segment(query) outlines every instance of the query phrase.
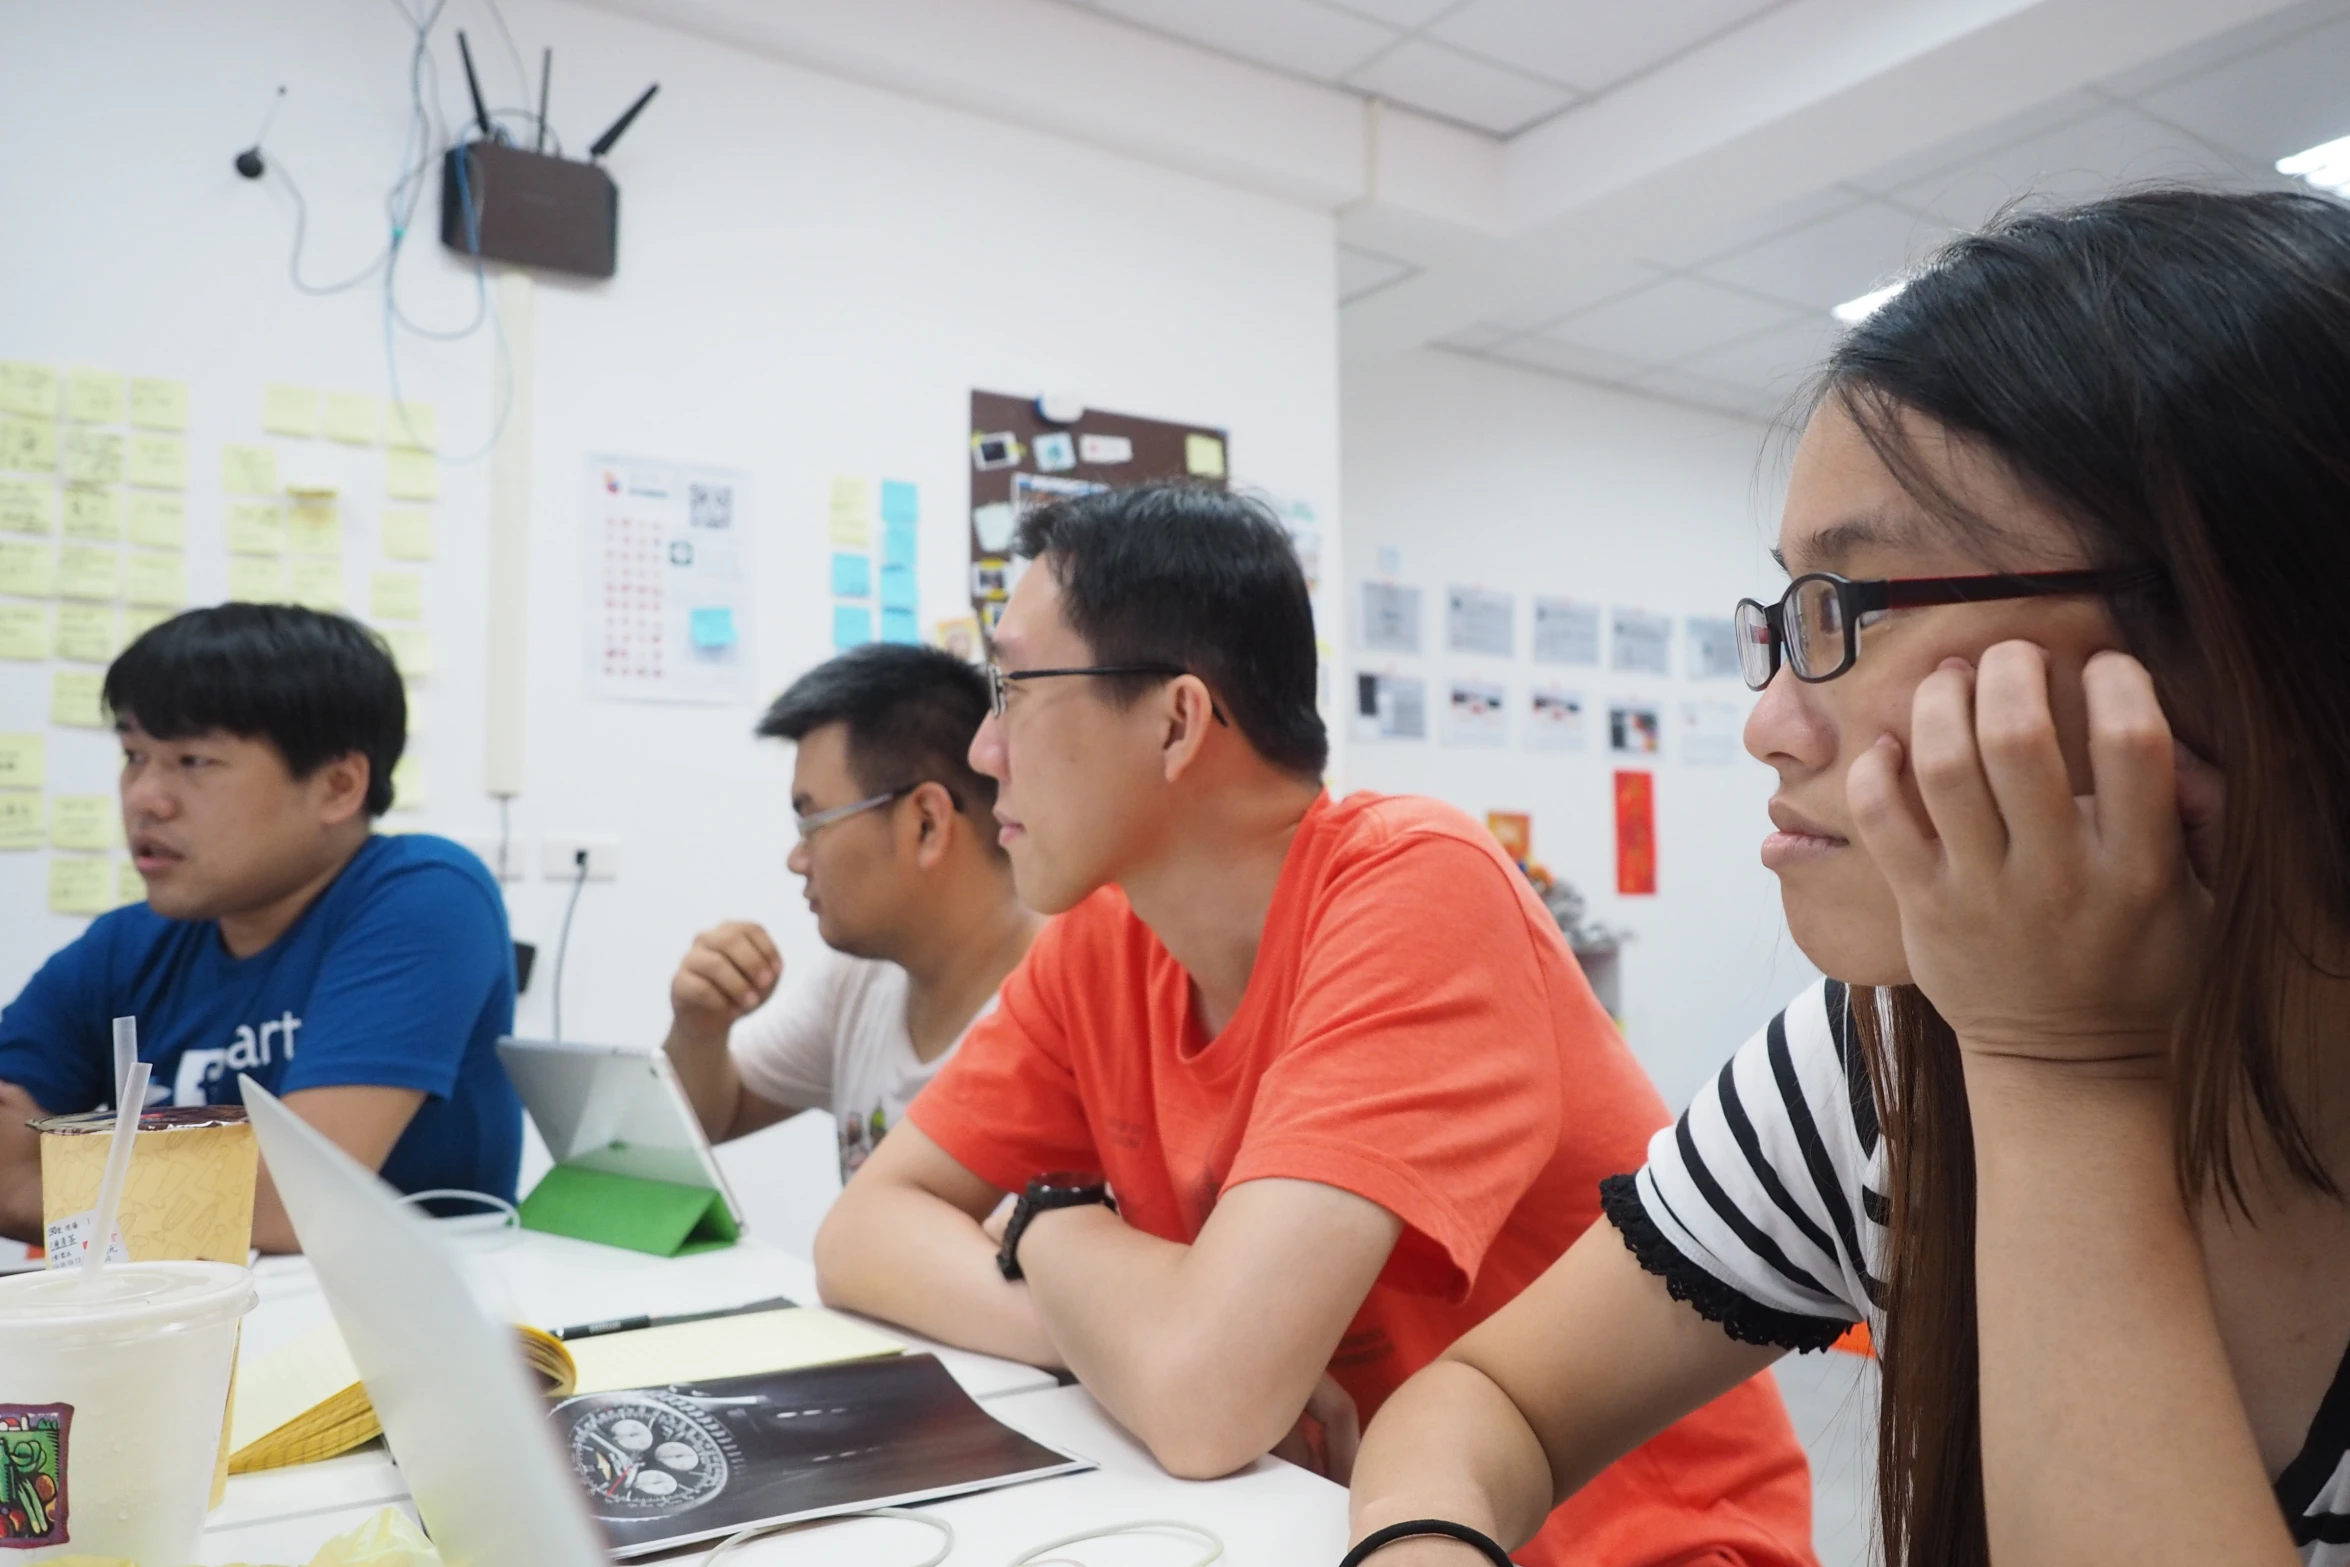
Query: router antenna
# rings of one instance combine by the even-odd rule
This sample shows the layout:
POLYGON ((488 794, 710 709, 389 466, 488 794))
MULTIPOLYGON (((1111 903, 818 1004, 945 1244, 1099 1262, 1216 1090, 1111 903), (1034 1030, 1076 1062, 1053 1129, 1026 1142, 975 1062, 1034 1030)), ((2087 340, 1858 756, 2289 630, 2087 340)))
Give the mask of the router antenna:
POLYGON ((547 114, 551 73, 551 46, 543 49, 541 86, 533 153, 544 153, 547 131, 547 114))
POLYGON ((464 32, 460 28, 456 36, 472 101, 476 111, 477 121, 484 139, 495 139, 496 133, 486 109, 464 32))
POLYGON ((641 111, 660 89, 656 82, 646 90, 596 141, 589 150, 590 162, 600 160, 620 138, 641 111))

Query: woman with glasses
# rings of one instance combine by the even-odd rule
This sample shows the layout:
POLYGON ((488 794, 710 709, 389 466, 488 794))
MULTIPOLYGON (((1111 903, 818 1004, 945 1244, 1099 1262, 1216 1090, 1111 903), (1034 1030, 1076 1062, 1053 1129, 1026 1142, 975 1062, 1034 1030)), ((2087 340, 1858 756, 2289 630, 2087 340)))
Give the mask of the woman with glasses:
MULTIPOLYGON (((1794 1350, 1818 1350, 1865 1321, 1881 1354, 1877 1500, 1891 1564, 2350 1564, 2350 856, 2342 806, 2350 787, 2350 208, 2309 196, 2152 192, 2009 221, 1951 246, 1832 353, 1796 454, 1777 551, 1793 580, 1777 602, 1740 605, 1741 651, 1759 698, 1745 738, 1779 776, 1764 850, 1797 941, 1829 977, 1786 1008, 1604 1194, 1606 1217, 1528 1291, 1395 1395, 1368 1434, 1354 1477, 1357 1560, 1398 1567, 1500 1562, 1561 1498, 1659 1427, 1794 1350)), ((1592 1561, 1640 1561, 1637 1542, 1593 1542, 1592 1561)))

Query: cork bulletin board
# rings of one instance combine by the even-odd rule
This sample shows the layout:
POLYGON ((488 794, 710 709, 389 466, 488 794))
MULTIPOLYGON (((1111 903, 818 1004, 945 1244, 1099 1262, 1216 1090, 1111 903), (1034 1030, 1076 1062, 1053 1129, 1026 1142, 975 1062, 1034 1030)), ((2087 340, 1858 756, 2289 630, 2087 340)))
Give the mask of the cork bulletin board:
POLYGON ((1230 472, 1229 440, 1225 430, 1089 409, 1067 424, 1045 419, 1035 398, 974 390, 971 401, 971 602, 981 631, 992 631, 1017 572, 1009 556, 1013 533, 1027 512, 1072 494, 1178 477, 1223 488, 1230 472))

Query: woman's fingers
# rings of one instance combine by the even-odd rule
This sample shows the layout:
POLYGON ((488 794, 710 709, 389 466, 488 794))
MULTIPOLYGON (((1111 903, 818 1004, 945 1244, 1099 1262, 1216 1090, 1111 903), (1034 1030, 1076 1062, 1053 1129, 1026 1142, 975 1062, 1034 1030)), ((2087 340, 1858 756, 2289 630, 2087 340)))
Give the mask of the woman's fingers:
POLYGON ((2172 735, 2147 671, 2135 658, 2107 651, 2092 658, 2083 672, 2098 839, 2108 855, 2144 856, 2167 863, 2179 850, 2182 828, 2172 735))
POLYGON ((2012 641, 1995 645, 1982 655, 1976 685, 1974 728, 1984 775, 2003 823, 2010 853, 2036 860, 2071 851, 2079 836, 2079 814, 2050 706, 2047 652, 2033 643, 2012 641))
POLYGON ((2006 856, 2007 832, 1984 772, 1975 737, 1977 671, 1963 660, 1952 658, 1921 682, 1913 700, 1911 734, 1908 748, 1910 768, 1936 835, 1942 840, 1945 857, 1956 867, 1983 872, 1994 871, 2006 856))
POLYGON ((1847 774, 1846 802, 1863 846, 1897 891, 1919 887, 1932 879, 1938 868, 1942 854, 1928 826, 1917 817, 1902 788, 1903 747, 1891 735, 1882 736, 1852 764, 1847 774))

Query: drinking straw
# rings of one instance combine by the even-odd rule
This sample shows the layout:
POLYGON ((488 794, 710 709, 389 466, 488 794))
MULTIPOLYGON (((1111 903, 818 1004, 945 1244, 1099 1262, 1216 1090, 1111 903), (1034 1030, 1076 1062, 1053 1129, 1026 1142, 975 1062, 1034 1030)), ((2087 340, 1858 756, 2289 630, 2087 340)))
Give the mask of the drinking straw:
POLYGON ((137 1025, 135 1016, 121 1016, 113 1019, 114 1079, 118 1108, 132 1068, 138 1058, 137 1025))
POLYGON ((138 1121, 152 1071, 151 1063, 139 1062, 132 1067, 118 1109, 96 1209, 92 1216, 92 1232, 86 1247, 81 1289, 92 1289, 107 1260, 136 1137, 138 1121))

